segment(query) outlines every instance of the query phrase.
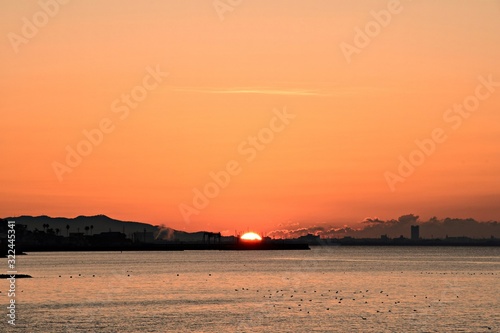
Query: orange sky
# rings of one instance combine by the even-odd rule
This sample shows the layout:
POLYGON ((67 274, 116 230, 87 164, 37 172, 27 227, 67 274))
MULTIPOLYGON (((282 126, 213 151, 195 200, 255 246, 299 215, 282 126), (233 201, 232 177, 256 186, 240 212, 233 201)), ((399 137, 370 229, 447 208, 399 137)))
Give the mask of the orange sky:
POLYGON ((266 232, 287 225, 356 225, 366 217, 394 218, 407 213, 429 216, 473 217, 484 221, 500 217, 500 111, 500 1, 492 1, 375 1, 227 1, 188 1, 81 1, 43 0, 39 1, 1 1, 0 6, 0 74, 0 155, 0 216, 33 215, 67 216, 105 214, 118 219, 142 221, 190 231, 204 229, 229 232, 249 229, 266 232), (435 129, 441 129, 445 137, 409 176, 398 174, 399 158, 422 157, 414 140, 428 140, 435 129), (230 162, 235 167, 226 187, 210 185, 215 194, 196 209, 194 203, 196 188, 202 192, 213 181, 209 173, 225 170, 230 162), (78 148, 92 150, 74 167, 67 165, 67 147, 78 148), (97 144, 89 146, 83 133, 101 127, 109 132, 95 137, 97 144), (476 101, 480 103, 463 117, 449 108, 476 101), (286 110, 291 119, 273 119, 286 110), (266 143, 250 141, 260 134, 266 143), (356 35, 367 27, 371 36, 356 35), (387 172, 401 180, 390 183, 387 172), (355 53, 345 54, 345 46, 356 49, 355 53))

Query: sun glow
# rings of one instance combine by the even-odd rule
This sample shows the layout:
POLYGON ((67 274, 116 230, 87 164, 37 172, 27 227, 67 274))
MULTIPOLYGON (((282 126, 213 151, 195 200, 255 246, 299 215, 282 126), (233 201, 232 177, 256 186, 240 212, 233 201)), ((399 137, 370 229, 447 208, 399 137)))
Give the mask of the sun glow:
POLYGON ((256 233, 252 232, 248 232, 244 234, 240 237, 241 240, 252 241, 260 241, 262 240, 261 236, 256 233))

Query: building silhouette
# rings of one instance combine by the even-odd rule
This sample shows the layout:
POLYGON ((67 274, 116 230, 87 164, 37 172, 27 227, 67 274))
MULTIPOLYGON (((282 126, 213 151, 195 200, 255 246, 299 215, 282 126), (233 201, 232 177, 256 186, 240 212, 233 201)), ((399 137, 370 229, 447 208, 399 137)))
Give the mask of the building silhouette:
POLYGON ((419 232, 419 226, 417 225, 412 225, 411 228, 411 240, 419 240, 420 237, 419 232))

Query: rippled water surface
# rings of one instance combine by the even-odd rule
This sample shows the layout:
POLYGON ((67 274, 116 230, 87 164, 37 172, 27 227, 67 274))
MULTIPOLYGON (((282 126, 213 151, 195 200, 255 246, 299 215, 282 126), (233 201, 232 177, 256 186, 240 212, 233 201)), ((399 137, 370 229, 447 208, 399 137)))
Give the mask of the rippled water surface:
MULTIPOLYGON (((33 279, 18 279, 16 289, 16 328, 7 325, 8 280, 0 281, 0 295, 3 311, 0 332, 287 332, 500 332, 500 248, 348 247, 318 247, 308 251, 254 251, 229 252, 207 251, 165 252, 32 253, 17 257, 18 272, 32 275, 33 279)), ((7 259, 0 259, 0 272, 7 271, 7 259)))

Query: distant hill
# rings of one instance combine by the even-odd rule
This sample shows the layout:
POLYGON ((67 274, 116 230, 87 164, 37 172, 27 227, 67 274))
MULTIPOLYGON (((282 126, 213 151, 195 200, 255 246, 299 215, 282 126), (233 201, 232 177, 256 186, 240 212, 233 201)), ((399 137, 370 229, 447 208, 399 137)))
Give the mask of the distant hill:
POLYGON ((3 220, 14 220, 18 224, 26 225, 28 230, 33 231, 36 229, 40 230, 44 230, 44 224, 48 224, 50 229, 59 229, 61 235, 66 235, 67 231, 66 226, 69 225, 69 232, 72 233, 80 232, 85 233, 85 227, 93 226, 92 232, 95 234, 97 233, 113 231, 116 232, 123 232, 128 235, 134 232, 144 232, 144 228, 148 232, 153 232, 157 233, 159 228, 149 224, 140 222, 124 221, 113 219, 105 215, 87 216, 79 216, 75 218, 51 217, 43 215, 44 216, 30 216, 8 217, 3 220))
POLYGON ((156 238, 173 241, 188 242, 197 242, 203 240, 203 231, 190 233, 160 226, 155 226, 146 223, 133 221, 124 221, 113 219, 105 215, 87 216, 79 216, 75 218, 53 217, 44 215, 40 216, 30 216, 8 217, 1 219, 5 221, 14 220, 18 224, 26 225, 28 230, 33 231, 37 229, 41 231, 45 229, 43 224, 48 224, 50 228, 54 230, 59 229, 61 236, 66 236, 68 231, 65 227, 69 225, 69 233, 75 233, 77 232, 86 233, 85 227, 93 226, 92 233, 97 234, 110 231, 117 232, 122 232, 129 236, 135 232, 144 232, 144 228, 148 232, 152 232, 156 238))

